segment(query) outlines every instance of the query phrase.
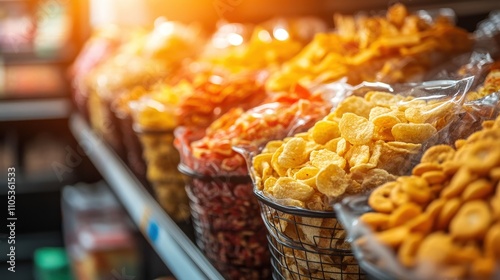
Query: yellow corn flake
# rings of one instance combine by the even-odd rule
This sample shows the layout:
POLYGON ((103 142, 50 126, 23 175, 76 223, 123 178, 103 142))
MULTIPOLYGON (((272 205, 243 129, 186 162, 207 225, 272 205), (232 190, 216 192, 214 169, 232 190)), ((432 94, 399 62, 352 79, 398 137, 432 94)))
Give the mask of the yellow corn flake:
POLYGON ((283 145, 283 141, 279 140, 273 140, 268 142, 262 152, 263 153, 274 153, 279 148, 283 145))
POLYGON ((441 102, 433 104, 423 106, 419 107, 410 107, 405 110, 405 118, 410 122, 419 124, 422 123, 433 123, 439 119, 443 119, 446 115, 453 114, 453 108, 455 105, 451 102, 441 102))
POLYGON ((304 180, 312 178, 316 176, 319 171, 320 170, 316 167, 312 166, 308 166, 301 168, 299 171, 294 174, 294 179, 299 180, 304 180))
POLYGON ((395 95, 387 92, 377 91, 373 91, 371 92, 370 92, 365 95, 365 99, 369 101, 376 106, 389 108, 392 105, 398 105, 403 99, 403 97, 399 95, 395 95))
POLYGON ((273 172, 272 163, 264 162, 262 164, 262 180, 265 180, 270 177, 274 175, 273 172))
POLYGON ((280 146, 274 153, 271 160, 271 165, 272 167, 276 172, 281 177, 286 175, 287 170, 288 169, 283 167, 278 163, 278 159, 281 154, 282 154, 284 147, 285 146, 280 146))
POLYGON ((300 165, 307 161, 308 155, 305 151, 306 151, 306 141, 301 138, 291 138, 283 147, 283 151, 278 157, 277 161, 280 166, 286 168, 292 168, 300 165))
POLYGON ((272 153, 261 153, 253 158, 253 165, 254 169, 257 174, 263 174, 263 163, 267 163, 270 164, 271 162, 272 157, 272 153))
POLYGON ((346 156, 346 158, 348 158, 349 165, 351 168, 358 165, 367 163, 370 157, 370 147, 367 145, 356 145, 351 148, 346 156))
POLYGON ((371 108, 369 115, 369 120, 372 121, 375 117, 389 113, 393 111, 393 109, 391 108, 384 107, 378 106, 371 108))
POLYGON ((340 118, 346 113, 351 113, 367 118, 369 117, 370 111, 372 108, 372 104, 371 104, 361 97, 355 96, 349 96, 344 100, 340 103, 335 111, 335 116, 339 118, 340 118))
POLYGON ((379 162, 379 158, 380 158, 384 142, 385 141, 377 141, 373 146, 371 149, 372 150, 370 158, 368 162, 370 164, 377 166, 379 162))
POLYGON ((316 188, 316 177, 319 170, 317 167, 311 166, 307 166, 300 169, 296 174, 295 172, 294 179, 295 179, 302 183, 306 184, 312 187, 312 188, 316 188))
POLYGON ((263 187, 264 192, 266 192, 272 195, 273 195, 272 192, 273 189, 277 180, 277 178, 273 177, 268 177, 264 182, 264 189, 263 187))
POLYGON ((316 179, 316 183, 318 191, 327 196, 331 199, 335 199, 344 194, 347 188, 349 187, 351 180, 347 178, 344 170, 336 164, 331 164, 320 170, 318 174, 316 179))
POLYGON ((341 156, 345 156, 343 155, 349 150, 351 145, 350 144, 345 138, 341 138, 337 143, 336 153, 341 156))
POLYGON ((345 140, 344 141, 346 140, 340 137, 338 137, 336 138, 331 140, 324 144, 324 148, 325 148, 333 152, 337 152, 338 144, 341 140, 345 140))
POLYGON ((367 163, 362 163, 364 164, 359 164, 351 167, 349 170, 351 177, 355 177, 353 176, 357 174, 355 173, 363 174, 376 167, 376 165, 375 164, 367 163))
POLYGON ((367 119, 356 115, 351 113, 347 113, 342 116, 340 121, 339 126, 341 132, 341 136, 354 145, 361 145, 366 144, 371 141, 375 129, 374 124, 367 119))
POLYGON ((397 116, 393 112, 389 113, 383 114, 373 118, 371 121, 375 125, 376 129, 383 130, 390 129, 395 125, 401 122, 397 116))
POLYGON ((324 150, 320 150, 311 152, 310 156, 311 164, 316 167, 320 169, 322 169, 331 164, 335 164, 341 168, 345 168, 346 164, 346 160, 342 157, 340 156, 336 153, 326 149, 322 149, 324 150))
POLYGON ((396 141, 411 143, 415 143, 416 144, 424 142, 434 135, 437 131, 435 127, 430 124, 424 123, 426 124, 398 124, 394 125, 391 131, 396 141))
POLYGON ((338 123, 333 121, 323 120, 317 122, 311 130, 312 139, 317 143, 323 145, 329 141, 340 136, 340 132, 339 130, 338 123))
POLYGON ((308 200, 314 193, 314 189, 306 184, 297 181, 292 178, 284 177, 280 177, 275 183, 272 189, 273 196, 278 199, 285 199, 287 198, 295 200, 304 201, 308 200))

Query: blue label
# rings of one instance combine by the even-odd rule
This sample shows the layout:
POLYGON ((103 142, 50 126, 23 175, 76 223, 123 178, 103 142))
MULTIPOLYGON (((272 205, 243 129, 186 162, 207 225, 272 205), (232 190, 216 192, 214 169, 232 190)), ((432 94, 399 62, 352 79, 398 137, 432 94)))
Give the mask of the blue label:
POLYGON ((159 229, 157 224, 154 220, 150 220, 147 227, 147 234, 151 241, 156 242, 156 241, 158 238, 159 233, 159 229))

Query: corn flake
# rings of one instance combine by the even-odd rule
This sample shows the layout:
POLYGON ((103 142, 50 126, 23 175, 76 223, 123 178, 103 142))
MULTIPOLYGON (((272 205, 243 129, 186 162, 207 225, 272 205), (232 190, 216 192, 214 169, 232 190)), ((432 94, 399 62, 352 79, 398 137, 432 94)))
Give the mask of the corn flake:
POLYGON ((363 117, 358 116, 352 113, 347 113, 342 116, 339 124, 341 136, 354 145, 361 145, 366 144, 371 141, 375 129, 374 124, 367 119, 363 117))
POLYGON ((345 171, 339 166, 334 164, 331 164, 320 170, 318 174, 316 179, 316 183, 318 191, 332 198, 336 198, 344 194, 346 190, 349 186, 351 180, 347 179, 345 171))

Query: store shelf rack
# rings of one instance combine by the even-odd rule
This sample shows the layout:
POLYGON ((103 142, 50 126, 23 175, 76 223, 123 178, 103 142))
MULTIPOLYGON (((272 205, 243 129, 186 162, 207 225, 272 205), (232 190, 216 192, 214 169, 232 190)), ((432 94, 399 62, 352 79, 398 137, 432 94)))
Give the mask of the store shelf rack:
POLYGON ((219 272, 214 268, 201 252, 173 220, 164 212, 160 206, 147 190, 105 142, 93 132, 83 118, 76 114, 70 117, 70 128, 75 137, 93 163, 116 194, 119 199, 128 212, 131 218, 151 244, 161 258, 177 279, 223 279, 219 272))
POLYGON ((0 121, 25 121, 53 119, 67 118, 70 114, 71 110, 71 101, 67 98, 45 98, 43 99, 11 100, 0 100, 0 121))

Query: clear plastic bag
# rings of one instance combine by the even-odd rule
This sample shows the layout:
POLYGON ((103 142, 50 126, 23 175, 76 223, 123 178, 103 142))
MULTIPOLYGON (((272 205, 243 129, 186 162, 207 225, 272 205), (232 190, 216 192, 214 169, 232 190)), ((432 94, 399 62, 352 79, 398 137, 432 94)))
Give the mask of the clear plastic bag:
POLYGON ((477 28, 474 32, 474 35, 476 43, 475 49, 482 49, 492 54, 492 56, 497 57, 500 53, 500 10, 495 10, 490 12, 488 18, 484 20, 477 24, 477 28))
MULTIPOLYGON (((482 130, 496 126, 496 131, 490 130, 481 136, 472 130, 462 136, 461 144, 457 144, 457 148, 445 148, 441 145, 434 147, 435 151, 442 150, 440 167, 432 170, 440 170, 452 162, 458 167, 457 171, 448 171, 450 178, 446 178, 441 187, 435 190, 431 199, 424 203, 420 214, 409 216, 399 224, 389 224, 376 231, 376 216, 362 218, 363 214, 374 211, 370 206, 376 208, 374 194, 365 194, 346 198, 334 206, 337 216, 347 232, 352 249, 362 268, 375 279, 429 279, 429 277, 452 277, 456 279, 497 279, 500 275, 499 256, 486 251, 495 252, 498 243, 493 243, 495 217, 490 221, 483 235, 474 231, 472 224, 488 218, 477 212, 471 216, 464 216, 465 208, 471 209, 479 204, 491 205, 488 211, 494 213, 499 200, 495 198, 495 186, 491 185, 492 190, 474 198, 468 197, 475 182, 495 182, 493 177, 485 179, 484 176, 478 176, 478 169, 474 171, 467 171, 474 180, 464 186, 463 192, 458 193, 458 197, 449 193, 456 192, 457 183, 467 179, 463 177, 464 161, 478 161, 483 162, 487 160, 476 152, 465 155, 464 147, 468 145, 469 151, 482 147, 483 153, 487 153, 484 149, 485 145, 491 148, 498 144, 498 123, 500 119, 493 121, 499 114, 500 104, 499 99, 500 91, 475 102, 476 109, 483 105, 487 108, 488 114, 478 113, 473 120, 490 122, 482 130), (478 237, 457 237, 460 231, 467 232, 470 228, 478 237), (397 230, 410 229, 402 236, 397 237, 397 230), (396 244, 399 237, 403 238, 401 244, 396 244), (428 254, 437 254, 431 259, 428 254), (464 268, 463 263, 467 262, 468 266, 464 268), (389 246, 388 242, 396 242, 389 246), (480 140, 485 142, 479 145, 480 140), (427 241, 425 249, 423 244, 427 241), (426 253, 428 258, 423 258, 426 253), (430 252, 430 246, 434 246, 430 252)), ((376 211, 374 215, 387 215, 395 218, 398 210, 407 205, 417 203, 412 199, 400 205, 395 204, 394 209, 387 212, 376 211)), ((381 186, 377 195, 394 186, 387 199, 393 201, 398 185, 392 182, 381 186)), ((424 178, 425 172, 421 174, 414 169, 412 177, 398 178, 399 184, 416 177, 424 178)), ((493 169, 480 172, 492 174, 493 169)), ((426 160, 418 168, 430 163, 426 160)), ((399 197, 409 194, 404 190, 399 197)), ((468 122, 462 122, 461 125, 468 126, 468 122)))
MULTIPOLYGON (((339 219, 346 229, 353 251, 361 266, 366 272, 376 279, 426 279, 448 273, 464 273, 460 271, 455 271, 451 262, 448 266, 441 266, 431 262, 414 269, 407 268, 401 262, 401 256, 397 255, 394 249, 387 247, 376 237, 376 232, 360 220, 362 214, 373 211, 368 202, 370 194, 363 194, 358 196, 348 197, 335 205, 335 210, 339 219)), ((442 140, 437 144, 446 144, 451 146, 461 147, 474 138, 479 139, 476 134, 479 130, 489 128, 493 125, 492 121, 500 115, 500 84, 496 81, 496 87, 486 87, 489 94, 481 98, 464 102, 462 109, 459 113, 459 121, 450 124, 446 134, 442 135, 442 140), (483 125, 485 121, 489 121, 489 125, 483 125), (471 140, 458 140, 470 138, 471 140)), ((445 155, 453 148, 445 148, 440 145, 434 147, 428 146, 432 149, 443 149, 441 157, 444 161, 452 159, 445 155)), ((425 211, 431 212, 431 204, 435 203, 434 208, 443 198, 441 191, 435 199, 430 201, 425 211)), ((468 248, 461 252, 455 252, 459 257, 468 254, 474 255, 468 248)), ((497 265, 492 280, 500 275, 500 266, 497 265)), ((448 178, 440 189, 450 187, 449 181, 455 181, 448 178)), ((490 131, 488 135, 494 139, 498 132, 490 131)), ((418 172, 414 169, 412 175, 421 176, 418 172)), ((492 80, 486 78, 482 87, 492 80)), ((460 167, 464 162, 456 162, 460 167)), ((459 173, 450 173, 457 177, 459 173)), ((426 222, 433 223, 429 218, 426 222)), ((441 250, 436 248, 436 254, 441 250)), ((444 204, 443 211, 445 207, 449 207, 444 204)), ((490 74, 496 70, 491 70, 490 74)), ((447 197, 447 201, 452 201, 447 197)), ((459 203, 464 203, 465 199, 459 203)), ((459 154, 454 152, 451 154, 459 154)))
MULTIPOLYGON (((394 179, 394 175, 406 174, 420 158, 421 152, 431 145, 446 141, 453 125, 459 122, 466 93, 472 85, 474 78, 470 77, 460 80, 447 80, 392 86, 380 83, 367 83, 354 87, 336 84, 337 90, 330 96, 333 104, 349 95, 357 100, 361 99, 358 95, 365 95, 368 89, 373 93, 376 89, 382 90, 386 93, 378 97, 400 95, 398 106, 411 108, 411 104, 426 104, 429 108, 420 112, 429 118, 422 121, 432 123, 436 132, 419 144, 408 144, 409 150, 405 150, 405 143, 390 146, 391 141, 382 143, 380 154, 375 165, 349 172, 349 168, 342 174, 330 174, 336 178, 331 187, 336 188, 343 184, 344 192, 331 191, 339 196, 333 197, 315 190, 325 191, 316 177, 307 175, 316 172, 326 172, 330 167, 325 166, 321 169, 313 164, 299 163, 297 168, 279 169, 279 158, 276 154, 281 149, 283 155, 285 148, 264 148, 269 155, 261 154, 253 157, 253 164, 250 168, 255 187, 254 191, 261 206, 262 216, 268 229, 270 247, 274 253, 272 259, 278 279, 285 279, 289 277, 298 277, 309 279, 326 276, 335 278, 352 279, 364 278, 364 275, 353 256, 349 245, 345 239, 346 233, 329 205, 333 201, 338 201, 343 197, 370 190, 387 181, 394 179), (314 193, 304 200, 298 198, 309 191, 314 193), (273 167, 272 171, 262 171, 267 168, 264 162, 273 167), (292 184, 300 184, 300 190, 292 188, 292 184), (294 180, 302 176, 308 176, 302 180, 294 180), (346 180, 350 180, 349 186, 345 188, 346 180), (414 99, 404 99, 408 96, 414 96, 414 99), (348 179, 338 180, 344 176, 348 179), (273 163, 275 156, 278 161, 273 163), (314 188, 308 184, 315 184, 314 188)), ((310 144, 318 151, 322 150, 314 141, 322 141, 326 147, 332 139, 321 139, 321 134, 316 135, 311 132, 308 136, 301 134, 284 140, 281 147, 285 147, 293 139, 305 139, 307 148, 310 144)), ((335 107, 340 110, 339 117, 351 111, 358 112, 363 103, 347 108, 341 100, 335 107)), ((323 121, 334 121, 335 110, 323 121)), ((330 156, 331 151, 329 146, 328 160, 334 160, 336 156, 330 156)), ((370 147, 370 152, 372 156, 375 150, 370 147)), ((294 154, 291 159, 301 156, 294 154)))

